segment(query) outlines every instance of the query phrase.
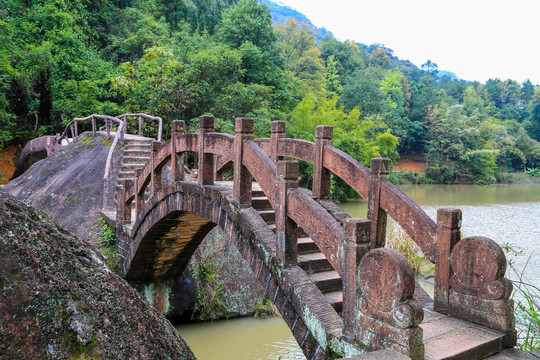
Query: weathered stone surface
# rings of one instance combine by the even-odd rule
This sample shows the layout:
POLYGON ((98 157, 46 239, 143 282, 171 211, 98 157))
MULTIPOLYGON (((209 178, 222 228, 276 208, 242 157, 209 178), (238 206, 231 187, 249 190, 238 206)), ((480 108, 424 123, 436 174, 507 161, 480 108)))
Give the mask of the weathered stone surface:
POLYGON ((366 353, 366 354, 354 356, 346 358, 338 359, 341 360, 405 360, 410 358, 402 354, 395 350, 391 349, 386 349, 384 350, 380 350, 366 353))
POLYGON ((193 354, 169 322, 156 310, 148 305, 144 299, 122 279, 107 268, 101 256, 89 245, 60 226, 43 213, 22 204, 0 189, 0 358, 13 359, 69 359, 83 357, 99 357, 103 359, 194 359, 193 354))
POLYGON ((413 298, 415 285, 413 273, 404 256, 394 250, 386 248, 380 248, 369 251, 361 260, 358 274, 357 285, 359 292, 357 303, 358 310, 357 339, 372 349, 379 349, 392 348, 414 359, 422 359, 424 354, 422 328, 418 327, 423 318, 423 311, 419 302, 413 298))
MULTIPOLYGON (((99 229, 93 225, 97 222, 102 205, 103 198, 103 178, 107 156, 111 145, 103 137, 99 136, 95 138, 90 137, 89 133, 84 133, 74 142, 64 148, 54 152, 48 157, 36 163, 22 175, 8 183, 3 189, 25 203, 40 209, 77 235, 93 242, 98 238, 99 229)), ((112 169, 119 169, 120 160, 125 148, 121 148, 114 153, 112 169)), ((109 189, 114 189, 117 184, 113 181, 109 183, 109 189)))

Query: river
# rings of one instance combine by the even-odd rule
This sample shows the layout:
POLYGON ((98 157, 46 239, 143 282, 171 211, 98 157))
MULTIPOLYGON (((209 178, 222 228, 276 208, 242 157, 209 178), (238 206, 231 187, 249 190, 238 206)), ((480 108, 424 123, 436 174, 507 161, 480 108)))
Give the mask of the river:
MULTIPOLYGON (((540 239, 540 184, 515 184, 506 186, 440 185, 400 185, 401 189, 423 208, 426 213, 435 220, 437 209, 441 207, 457 207, 463 211, 462 231, 465 236, 479 235, 488 237, 500 244, 514 249, 506 256, 512 265, 507 271, 509 277, 515 279, 520 275, 527 281, 540 286, 540 248, 536 245, 540 239)), ((224 359, 237 359, 294 360, 305 359, 284 321, 278 318, 266 319, 246 318, 209 323, 180 325, 176 328, 186 340, 199 360, 224 359)), ((364 201, 349 201, 340 205, 353 217, 366 217, 367 207, 364 201)))

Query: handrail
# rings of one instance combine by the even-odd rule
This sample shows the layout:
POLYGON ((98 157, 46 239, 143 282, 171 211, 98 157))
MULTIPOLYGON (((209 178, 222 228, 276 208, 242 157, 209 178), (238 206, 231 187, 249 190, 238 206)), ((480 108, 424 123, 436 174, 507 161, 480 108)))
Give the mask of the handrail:
POLYGON ((148 119, 156 121, 158 121, 158 128, 157 141, 161 142, 162 138, 162 133, 163 121, 161 117, 153 116, 143 113, 126 113, 128 114, 123 114, 117 117, 123 117, 124 121, 126 121, 128 117, 138 117, 139 119, 139 123, 138 134, 139 136, 143 136, 143 119, 148 119))
MULTIPOLYGON (((382 181, 380 207, 385 211, 396 221, 421 249, 430 261, 435 262, 435 246, 436 224, 417 204, 404 193, 396 187, 382 181)), ((348 154, 326 143, 323 147, 322 166, 340 178, 357 192, 365 201, 369 201, 369 184, 371 173, 361 163, 348 154)), ((315 153, 316 143, 304 140, 284 138, 279 138, 277 142, 277 153, 278 157, 294 158, 315 165, 316 161, 315 153)), ((270 156, 271 148, 271 139, 265 138, 254 140, 270 156)), ((222 159, 218 162, 218 172, 228 163, 222 159)))
POLYGON ((112 159, 113 154, 119 139, 122 137, 123 132, 125 132, 126 123, 125 121, 121 121, 117 132, 116 133, 114 140, 111 146, 107 157, 105 170, 103 180, 104 180, 103 201, 103 208, 106 208, 108 201, 108 190, 109 175, 111 167, 112 159))

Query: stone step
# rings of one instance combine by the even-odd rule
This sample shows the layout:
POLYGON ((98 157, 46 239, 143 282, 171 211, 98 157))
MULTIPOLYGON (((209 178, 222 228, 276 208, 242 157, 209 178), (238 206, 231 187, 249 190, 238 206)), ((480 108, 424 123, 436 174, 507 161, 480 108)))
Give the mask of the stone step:
POLYGON ((266 195, 260 188, 258 189, 253 189, 252 192, 252 197, 266 197, 266 195))
POLYGON ((136 169, 142 169, 144 165, 145 164, 122 164, 121 167, 121 171, 133 171, 136 169))
POLYGON ((263 210, 259 210, 257 211, 261 216, 266 223, 268 224, 275 223, 275 211, 272 209, 265 209, 263 210))
POLYGON ((334 269, 329 271, 325 271, 309 274, 310 279, 312 280, 323 293, 331 292, 342 291, 342 280, 338 273, 334 269))
POLYGON ((128 180, 133 182, 134 183, 136 179, 135 177, 117 177, 118 184, 120 184, 117 186, 121 186, 122 182, 128 180))
POLYGON ((130 149, 126 149, 126 150, 124 153, 124 157, 129 156, 144 157, 148 159, 149 157, 150 159, 151 154, 150 150, 142 150, 130 149))
POLYGON ((273 209, 267 197, 265 196, 252 196, 252 207, 257 210, 268 209, 273 209))
POLYGON ((320 251, 316 244, 315 243, 310 237, 305 236, 303 237, 298 237, 298 251, 299 253, 318 252, 320 251))
POLYGON ((328 292, 324 294, 324 295, 328 301, 332 306, 336 312, 340 314, 342 313, 342 309, 343 295, 342 291, 331 291, 333 292, 328 292))
POLYGON ((150 147, 152 143, 153 140, 130 140, 127 142, 127 146, 137 146, 150 147))
POLYGON ((117 175, 118 178, 130 178, 135 177, 135 175, 134 171, 122 171, 121 169, 117 175))
POLYGON ((143 165, 148 161, 149 157, 132 156, 128 156, 124 155, 122 158, 122 164, 132 164, 143 165))
POLYGON ((332 267, 329 262, 321 252, 312 252, 314 253, 298 254, 298 265, 309 274, 327 270, 332 270, 332 267))
POLYGON ((151 147, 150 143, 142 143, 140 144, 128 144, 126 147, 126 151, 141 151, 150 153, 151 151, 151 147))

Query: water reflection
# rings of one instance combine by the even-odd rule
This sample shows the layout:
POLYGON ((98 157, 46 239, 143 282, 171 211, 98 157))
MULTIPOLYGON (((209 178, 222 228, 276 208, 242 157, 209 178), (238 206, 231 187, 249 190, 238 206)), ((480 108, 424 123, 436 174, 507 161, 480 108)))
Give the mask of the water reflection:
POLYGON ((285 322, 280 318, 257 319, 253 318, 241 318, 204 323, 183 324, 176 327, 181 336, 186 340, 198 360, 217 360, 239 359, 252 360, 260 359, 269 360, 302 360, 306 359, 285 322))

